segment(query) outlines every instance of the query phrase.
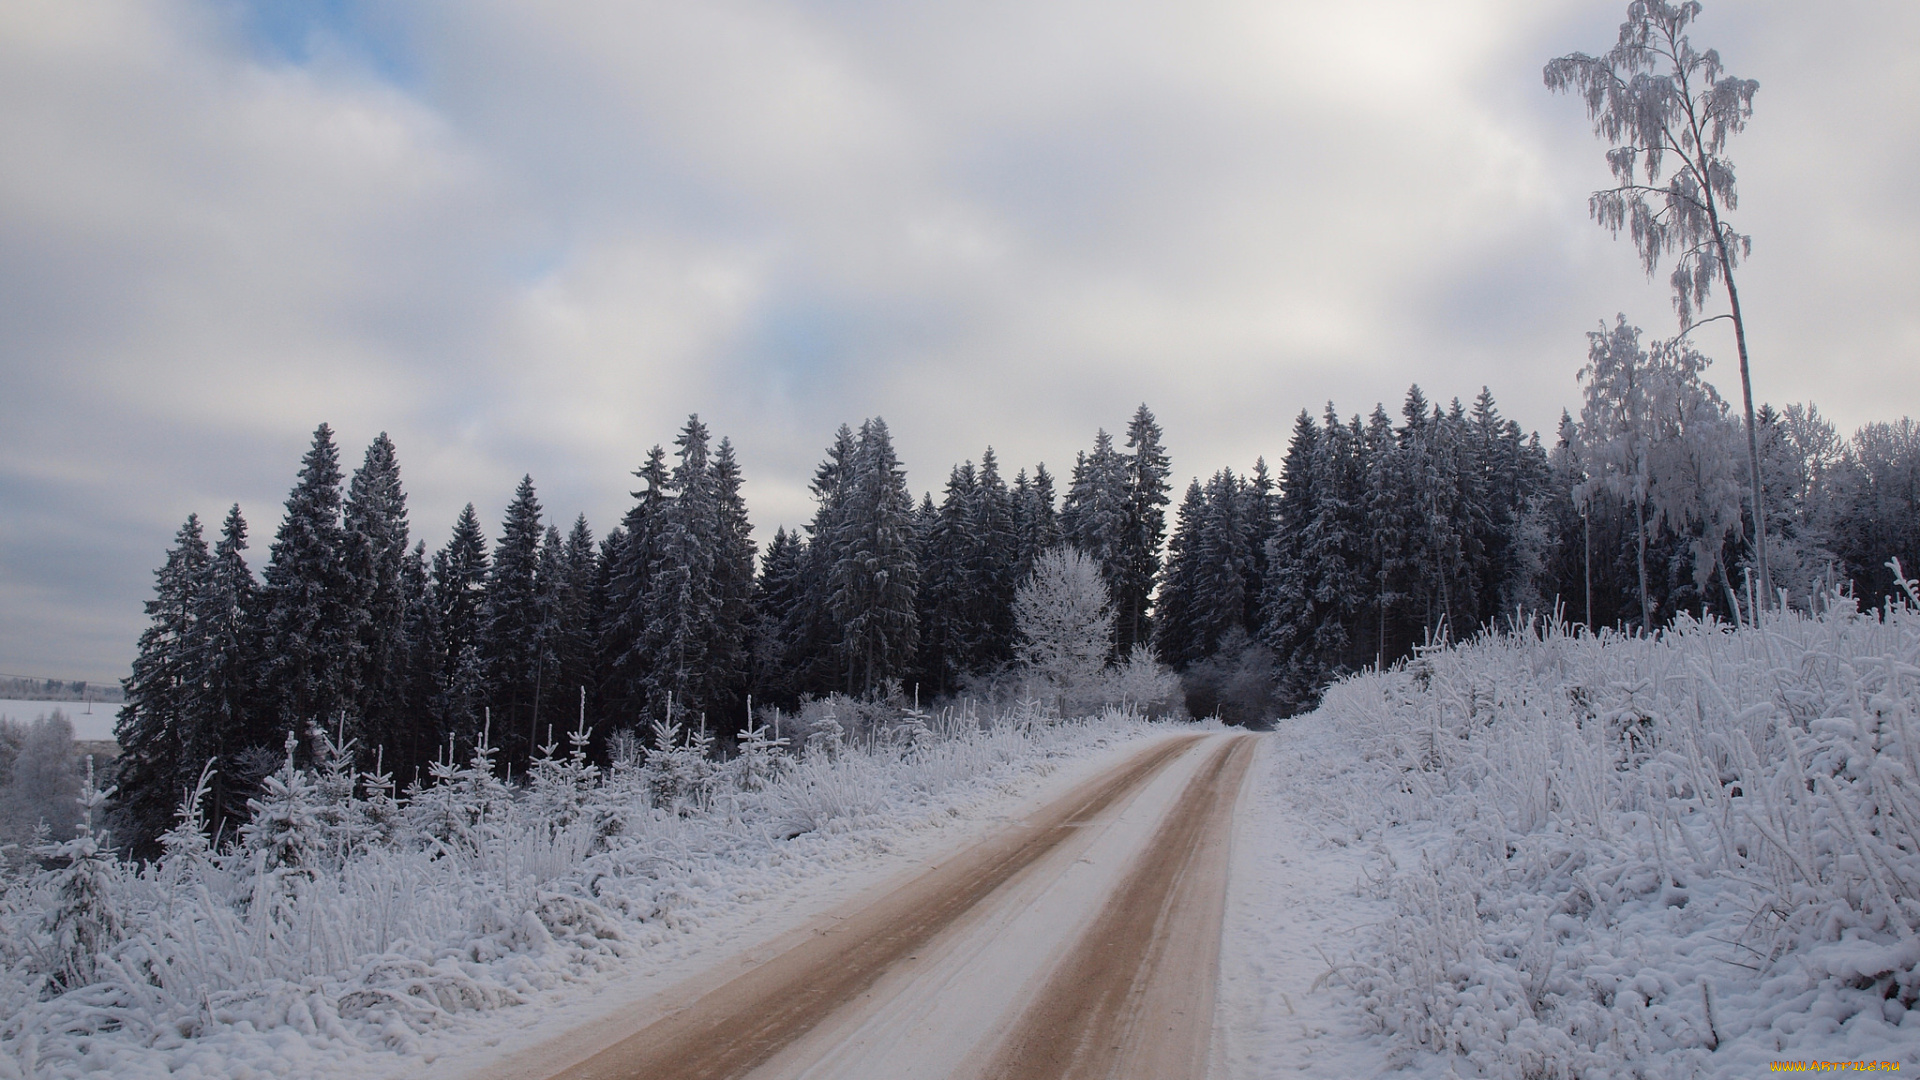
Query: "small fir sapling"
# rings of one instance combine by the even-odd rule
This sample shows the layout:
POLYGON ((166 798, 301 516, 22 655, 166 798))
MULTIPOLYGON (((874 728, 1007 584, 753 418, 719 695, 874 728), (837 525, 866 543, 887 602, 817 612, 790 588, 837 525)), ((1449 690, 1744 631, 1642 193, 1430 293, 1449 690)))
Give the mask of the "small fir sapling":
POLYGON ((757 725, 750 719, 739 738, 737 756, 729 763, 732 780, 740 790, 751 792, 763 791, 784 773, 789 759, 783 752, 789 741, 773 735, 765 725, 757 725))
POLYGON ((289 731, 285 743, 285 757, 281 767, 262 781, 260 796, 249 799, 250 821, 239 830, 242 849, 257 860, 262 870, 277 876, 297 875, 310 876, 322 853, 328 848, 332 832, 324 818, 325 807, 311 774, 295 766, 296 737, 289 731))
POLYGON ((530 765, 527 797, 535 819, 556 827, 563 827, 578 819, 588 805, 600 775, 598 767, 587 760, 587 749, 592 735, 582 716, 579 726, 568 735, 569 751, 565 757, 554 756, 559 745, 551 739, 539 748, 539 754, 530 765))
POLYGON ((705 730, 686 730, 676 721, 661 719, 650 724, 654 743, 646 752, 646 764, 650 775, 654 806, 681 814, 705 807, 712 790, 715 772, 709 756, 713 743, 713 736, 705 730))
POLYGON ((365 842, 371 846, 391 846, 398 841, 404 822, 403 806, 395 799, 396 785, 393 777, 384 765, 384 746, 376 751, 374 769, 359 773, 359 783, 365 795, 360 804, 360 810, 365 842))
POLYGON ((457 846, 474 852, 506 822, 512 802, 509 788, 493 773, 496 750, 489 741, 490 724, 482 733, 466 766, 455 766, 451 739, 444 757, 429 766, 430 784, 412 791, 407 808, 407 817, 411 826, 443 847, 457 846))
POLYGON ((205 812, 205 805, 215 775, 214 760, 210 758, 203 767, 194 787, 185 793, 176 811, 176 823, 159 838, 163 854, 158 866, 164 881, 176 884, 203 877, 213 864, 215 852, 208 836, 208 823, 205 812))
MULTIPOLYGON (((325 836, 324 853, 329 866, 340 866, 364 844, 370 830, 365 814, 365 806, 356 795, 357 775, 353 765, 354 740, 342 742, 317 726, 309 727, 309 738, 317 768, 313 774, 314 791, 325 836)), ((344 718, 337 731, 343 737, 345 728, 344 718)))
POLYGON ((48 873, 54 901, 45 914, 43 928, 49 938, 53 956, 51 980, 62 991, 93 983, 98 959, 122 939, 125 925, 114 896, 119 868, 102 836, 94 835, 94 815, 114 790, 96 788, 93 755, 87 755, 85 778, 79 799, 82 814, 73 839, 39 846, 35 852, 45 859, 65 862, 61 868, 48 873))

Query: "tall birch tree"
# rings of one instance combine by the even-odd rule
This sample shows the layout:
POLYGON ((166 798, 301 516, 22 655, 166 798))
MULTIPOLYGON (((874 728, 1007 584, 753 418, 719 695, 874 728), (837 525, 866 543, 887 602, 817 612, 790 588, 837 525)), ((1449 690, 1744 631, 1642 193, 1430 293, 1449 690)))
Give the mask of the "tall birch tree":
POLYGON ((1745 410, 1755 554, 1762 595, 1770 595, 1765 504, 1745 327, 1733 270, 1751 250, 1751 237, 1738 233, 1724 215, 1738 207, 1734 168, 1724 151, 1728 140, 1747 126, 1758 82, 1728 75, 1716 49, 1696 50, 1686 32, 1703 8, 1697 1, 1632 0, 1615 47, 1599 57, 1576 52, 1550 61, 1543 71, 1550 90, 1580 95, 1597 136, 1612 145, 1606 156, 1617 185, 1590 196, 1590 215, 1615 235, 1628 231, 1649 277, 1671 258, 1673 298, 1683 334, 1692 328, 1716 281, 1725 284, 1730 310, 1723 316, 1733 322, 1745 410))

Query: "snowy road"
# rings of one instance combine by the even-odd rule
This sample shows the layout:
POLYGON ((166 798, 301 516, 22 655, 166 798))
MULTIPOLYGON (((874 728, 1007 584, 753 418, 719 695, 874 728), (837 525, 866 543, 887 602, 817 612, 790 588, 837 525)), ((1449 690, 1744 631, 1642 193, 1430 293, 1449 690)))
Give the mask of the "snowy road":
POLYGON ((1158 740, 996 833, 635 1007, 616 1026, 596 1025, 500 1063, 495 1080, 605 1080, 646 1077, 707 1078, 963 1077, 1002 1080, 1044 1077, 1201 1077, 1207 1073, 1232 813, 1253 757, 1254 739, 1233 734, 1158 740))

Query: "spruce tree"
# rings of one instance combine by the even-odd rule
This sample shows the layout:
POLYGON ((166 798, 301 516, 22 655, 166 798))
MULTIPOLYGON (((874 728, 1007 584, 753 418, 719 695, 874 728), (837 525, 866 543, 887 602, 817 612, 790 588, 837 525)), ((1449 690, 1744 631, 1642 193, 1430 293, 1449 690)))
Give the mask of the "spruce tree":
POLYGON ((341 475, 331 429, 323 423, 317 430, 291 494, 264 573, 261 652, 265 690, 263 723, 252 733, 255 745, 274 746, 287 731, 303 731, 312 723, 334 726, 344 717, 349 738, 359 736, 359 717, 350 714, 360 696, 354 678, 361 665, 361 634, 366 615, 364 600, 346 566, 347 542, 342 520, 341 475))
MULTIPOLYGON (((1372 608, 1370 584, 1365 575, 1365 516, 1366 480, 1359 418, 1344 425, 1330 402, 1322 426, 1308 434, 1297 424, 1282 493, 1282 538, 1288 550, 1287 562, 1270 576, 1267 604, 1267 634, 1281 666, 1279 693, 1288 709, 1303 710, 1316 704, 1321 691, 1331 680, 1365 662, 1365 643, 1356 650, 1355 637, 1365 632, 1359 623, 1372 608), (1304 476, 1295 477, 1296 454, 1306 456, 1304 476)), ((1311 429, 1311 420, 1303 414, 1302 422, 1311 429)))
POLYGON ((429 600, 434 637, 430 649, 435 679, 431 710, 436 719, 435 748, 452 735, 460 747, 472 746, 481 734, 486 690, 484 661, 480 650, 485 630, 485 588, 488 566, 487 544, 473 505, 468 502, 457 519, 447 545, 434 555, 430 577, 429 600))
POLYGON ((548 744, 550 730, 572 730, 578 707, 578 692, 564 677, 561 660, 563 604, 568 581, 567 542, 555 525, 548 525, 542 539, 536 576, 536 601, 541 618, 537 633, 540 662, 536 680, 533 715, 536 748, 548 744))
POLYGON ((921 638, 919 648, 920 680, 929 696, 953 692, 967 671, 977 629, 974 623, 973 565, 977 557, 973 513, 978 494, 978 478, 972 462, 952 467, 941 503, 930 518, 922 510, 918 556, 920 568, 918 606, 921 638))
POLYGON ((799 691, 795 673, 787 663, 794 650, 783 634, 793 626, 794 617, 802 602, 807 551, 803 538, 780 527, 765 551, 755 589, 753 632, 751 651, 753 693, 758 700, 771 704, 796 705, 799 691))
POLYGON ((1023 584, 1031 574, 1033 566, 1041 554, 1061 545, 1062 538, 1055 498, 1053 479, 1044 464, 1036 465, 1032 478, 1028 479, 1024 471, 1017 475, 1012 494, 1016 510, 1017 532, 1015 579, 1023 584))
POLYGON ((126 700, 116 719, 115 738, 121 750, 118 766, 119 785, 112 810, 116 833, 135 855, 145 857, 156 854, 158 837, 167 830, 180 797, 179 785, 189 768, 188 747, 204 741, 196 726, 204 715, 197 659, 200 592, 207 580, 211 560, 197 514, 189 514, 156 574, 155 597, 144 604, 151 625, 142 633, 130 676, 122 682, 126 700))
POLYGON ((723 435, 713 456, 713 469, 718 498, 718 552, 715 565, 715 591, 719 601, 714 632, 716 683, 722 688, 710 704, 715 731, 732 735, 746 722, 744 697, 751 683, 757 548, 752 538, 752 526, 742 490, 744 480, 732 442, 723 435))
POLYGON ((709 430, 693 415, 676 440, 678 463, 671 474, 672 496, 661 506, 641 644, 647 665, 643 685, 645 715, 652 720, 688 723, 704 716, 712 726, 731 716, 744 674, 744 611, 737 609, 737 597, 723 594, 751 572, 733 565, 741 553, 732 509, 723 510, 722 481, 710 455, 709 430))
POLYGON ((846 518, 857 465, 858 442, 850 426, 842 424, 809 486, 818 503, 807 533, 798 600, 779 633, 788 650, 783 667, 792 674, 796 693, 826 693, 844 688, 844 668, 840 661, 840 628, 831 610, 833 573, 845 546, 846 518))
POLYGON ((863 422, 844 490, 845 501, 827 547, 833 558, 827 582, 828 611, 837 631, 838 659, 846 692, 870 696, 883 690, 889 682, 910 675, 919 637, 915 604, 919 572, 915 555, 914 506, 884 420, 876 418, 863 422))
POLYGON ((635 502, 605 546, 606 599, 602 612, 600 648, 603 666, 602 702, 617 727, 637 724, 645 712, 649 661, 643 649, 651 588, 650 575, 656 560, 662 511, 669 499, 672 480, 664 449, 656 444, 635 474, 642 482, 641 490, 631 493, 635 502))
POLYGON ((1277 529, 1277 498, 1274 482, 1265 459, 1257 457, 1253 470, 1241 487, 1242 505, 1241 516, 1245 537, 1245 545, 1251 564, 1250 576, 1247 582, 1243 623, 1250 634, 1257 639, 1261 622, 1261 597, 1268 574, 1269 547, 1277 529))
POLYGON ((1228 469, 1219 470, 1204 488, 1203 513, 1194 550, 1193 609, 1193 646, 1201 658, 1212 656, 1236 628, 1245 632, 1249 593, 1258 592, 1252 555, 1248 545, 1249 529, 1245 520, 1246 500, 1243 483, 1228 469))
POLYGON ((1134 644, 1151 640, 1150 607, 1152 590, 1160 572, 1160 549, 1165 536, 1165 507, 1169 500, 1169 460, 1162 446, 1162 431, 1147 406, 1142 403, 1129 423, 1124 464, 1125 483, 1115 568, 1107 573, 1116 617, 1115 642, 1116 656, 1126 656, 1134 644))
POLYGON ((418 599, 407 565, 411 543, 406 502, 394 445, 383 431, 367 449, 363 463, 350 480, 344 505, 347 569, 365 609, 358 646, 360 666, 355 678, 360 693, 354 707, 364 723, 363 752, 394 743, 411 718, 409 687, 412 676, 407 624, 418 599))
POLYGON ((546 641, 547 605, 543 602, 540 566, 543 536, 542 511, 530 476, 523 476, 507 509, 500 540, 495 547, 485 589, 479 645, 487 676, 486 704, 493 710, 493 744, 506 762, 527 766, 532 761, 538 742, 538 705, 548 668, 546 641))
POLYGON ((564 540, 559 540, 557 530, 551 530, 543 552, 543 587, 549 599, 547 645, 553 670, 542 696, 542 746, 547 741, 544 732, 549 724, 559 731, 571 731, 577 724, 584 690, 590 697, 597 682, 597 653, 596 616, 598 568, 593 534, 584 515, 578 515, 564 540), (557 547, 551 560, 545 554, 557 547))
POLYGON ((1378 668, 1403 654, 1419 641, 1408 639, 1403 609, 1408 587, 1407 576, 1416 568, 1406 554, 1409 540, 1409 508, 1415 500, 1409 482, 1409 458, 1383 405, 1378 405, 1370 416, 1364 434, 1367 477, 1367 573, 1370 579, 1373 623, 1370 643, 1373 664, 1378 668))
POLYGON ((975 621, 965 660, 968 671, 984 674, 1012 661, 1015 642, 1013 600, 1020 583, 1017 558, 1020 538, 1014 498, 999 473, 997 458, 990 445, 983 452, 971 514, 973 560, 969 575, 969 589, 974 598, 975 621))
POLYGON ((1128 488, 1126 459, 1114 449, 1111 436, 1103 429, 1097 432, 1093 452, 1078 454, 1060 516, 1061 529, 1066 542, 1099 564, 1111 597, 1116 597, 1121 580, 1122 564, 1126 548, 1128 488))
POLYGON ((201 687, 197 721, 186 741, 182 775, 175 782, 197 780, 197 768, 210 760, 216 764, 209 795, 207 824, 216 836, 243 817, 249 790, 234 781, 241 771, 237 756, 245 747, 258 681, 258 656, 255 651, 256 583, 245 560, 247 525, 236 503, 227 515, 207 569, 206 584, 198 593, 195 621, 196 649, 190 650, 201 687))
POLYGON ((1207 512, 1205 492, 1196 478, 1190 483, 1176 515, 1176 526, 1168 547, 1155 619, 1153 645, 1161 660, 1178 671, 1201 658, 1195 601, 1201 528, 1207 512))
POLYGON ((1313 584, 1308 556, 1311 526, 1320 513, 1316 469, 1321 433, 1311 414, 1304 409, 1298 415, 1283 463, 1277 503, 1276 531, 1262 597, 1261 638, 1274 651, 1280 666, 1280 691, 1283 707, 1296 711, 1307 706, 1316 690, 1310 645, 1313 622, 1313 584))
POLYGON ((389 774, 406 782, 419 778, 435 756, 440 737, 438 714, 441 634, 437 604, 425 542, 418 539, 402 563, 403 586, 408 602, 404 619, 406 651, 403 703, 406 712, 390 729, 383 744, 385 763, 389 774))
POLYGON ((1884 606, 1896 600, 1900 590, 1888 561, 1898 557, 1905 578, 1920 576, 1920 425, 1908 417, 1895 422, 1866 424, 1852 436, 1836 477, 1834 498, 1840 503, 1840 525, 1835 529, 1834 546, 1862 604, 1884 606))

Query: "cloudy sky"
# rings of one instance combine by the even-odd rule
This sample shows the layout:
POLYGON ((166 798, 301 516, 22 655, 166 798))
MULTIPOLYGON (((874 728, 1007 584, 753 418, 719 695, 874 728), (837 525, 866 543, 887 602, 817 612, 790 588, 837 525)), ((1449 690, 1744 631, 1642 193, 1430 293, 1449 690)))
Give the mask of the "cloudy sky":
MULTIPOLYGON (((311 430, 330 422, 350 469, 380 430, 397 441, 417 534, 436 546, 469 499, 494 529, 518 477, 531 472, 550 514, 607 528, 625 508, 632 467, 694 411, 737 443, 760 532, 807 517, 806 479, 839 422, 885 416, 919 492, 991 443, 1011 469, 1043 460, 1062 474, 1099 427, 1118 428, 1143 400, 1163 422, 1178 479, 1278 456, 1300 408, 1393 406, 1413 381, 1441 400, 1490 386, 1508 415, 1547 431, 1577 395, 1585 332, 1618 310, 1660 335, 1675 329, 1663 289, 1646 283, 1631 249, 1587 221, 1585 198, 1607 175, 1581 106, 1542 87, 1545 59, 1612 44, 1622 0, 1355 0, 1349 3, 1093 0, 741 0, 503 3, 498 0, 11 0, 0 13, 0 672, 107 680, 125 673, 162 551, 189 511, 215 520, 236 500, 251 520, 259 567, 311 430)), ((1732 145, 1753 255, 1742 276, 1759 398, 1815 402, 1843 428, 1920 412, 1920 6, 1908 0, 1837 0, 1818 9, 1785 0, 1714 0, 1694 35, 1761 86, 1752 127, 1732 145)), ((1702 331, 1723 391, 1738 392, 1729 333, 1702 331)))

